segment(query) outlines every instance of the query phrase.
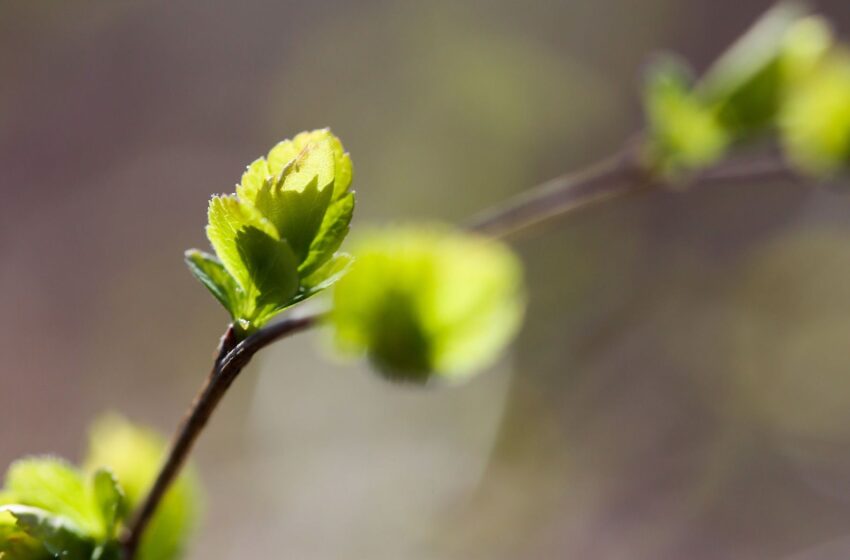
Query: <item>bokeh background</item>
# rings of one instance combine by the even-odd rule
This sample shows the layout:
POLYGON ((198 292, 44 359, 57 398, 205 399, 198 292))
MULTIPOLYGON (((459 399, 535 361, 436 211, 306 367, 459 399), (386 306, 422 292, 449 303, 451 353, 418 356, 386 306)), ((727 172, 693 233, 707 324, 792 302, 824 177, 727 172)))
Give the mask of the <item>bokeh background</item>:
MULTIPOLYGON (((600 207, 526 234, 514 242, 527 265, 531 296, 527 325, 510 355, 493 371, 460 388, 424 390, 384 383, 362 365, 328 361, 321 336, 305 335, 272 347, 240 378, 198 447, 197 463, 208 492, 206 518, 191 551, 194 559, 293 558, 316 560, 701 559, 845 560, 850 549, 850 194, 785 184, 752 184, 639 197, 600 207)), ((641 126, 638 86, 642 67, 654 51, 673 48, 703 68, 771 3, 759 0, 368 1, 0 0, 0 465, 30 452, 80 456, 90 420, 111 409, 170 434, 206 372, 226 315, 181 263, 184 248, 208 246, 202 230, 210 194, 231 191, 243 167, 278 140, 305 129, 331 125, 353 155, 359 201, 355 224, 426 218, 456 222, 523 189, 610 153, 641 126)), ((818 3, 845 35, 850 26, 846 0, 818 3)))

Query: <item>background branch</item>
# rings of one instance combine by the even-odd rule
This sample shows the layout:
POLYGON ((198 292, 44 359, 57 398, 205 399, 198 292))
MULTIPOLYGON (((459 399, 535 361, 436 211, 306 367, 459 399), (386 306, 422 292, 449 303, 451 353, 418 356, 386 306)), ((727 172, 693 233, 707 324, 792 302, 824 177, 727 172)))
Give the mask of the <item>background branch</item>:
POLYGON ((652 176, 645 168, 636 149, 629 147, 620 153, 582 171, 563 175, 524 192, 508 200, 504 205, 495 207, 480 214, 467 223, 468 230, 495 237, 505 237, 547 221, 591 206, 643 192, 666 188, 673 190, 681 190, 693 187, 744 182, 788 180, 800 182, 803 178, 796 172, 778 155, 736 161, 729 160, 696 174, 688 180, 681 183, 666 182, 652 176))

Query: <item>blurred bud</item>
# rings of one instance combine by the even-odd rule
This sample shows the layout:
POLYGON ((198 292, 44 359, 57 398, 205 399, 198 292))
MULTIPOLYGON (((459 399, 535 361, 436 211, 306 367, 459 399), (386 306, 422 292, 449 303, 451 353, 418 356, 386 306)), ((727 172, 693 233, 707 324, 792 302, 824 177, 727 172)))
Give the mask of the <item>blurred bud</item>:
POLYGON ((389 378, 423 383, 433 379, 446 380, 461 379, 493 362, 519 328, 524 308, 522 267, 515 255, 504 245, 496 241, 439 226, 378 229, 361 237, 354 251, 356 259, 351 271, 336 284, 331 321, 339 348, 346 353, 366 353, 377 369, 389 378))
POLYGON ((713 163, 723 155, 728 142, 727 134, 719 122, 715 111, 704 104, 691 90, 691 76, 688 68, 679 60, 669 56, 656 58, 648 69, 644 97, 648 133, 644 155, 647 166, 657 174, 674 181, 683 174, 713 163))
POLYGON ((824 61, 792 90, 786 103, 781 120, 782 139, 788 158, 804 172, 817 176, 829 176, 847 168, 850 163, 850 52, 835 52, 830 58, 824 61))
POLYGON ((798 74, 804 70, 803 65, 811 62, 812 54, 822 48, 823 36, 818 29, 813 32, 813 20, 807 18, 805 9, 797 3, 785 2, 776 5, 759 19, 708 71, 698 86, 698 91, 704 102, 717 107, 720 122, 736 140, 746 140, 770 130, 775 124, 789 79, 786 55, 791 56, 793 73, 798 74))

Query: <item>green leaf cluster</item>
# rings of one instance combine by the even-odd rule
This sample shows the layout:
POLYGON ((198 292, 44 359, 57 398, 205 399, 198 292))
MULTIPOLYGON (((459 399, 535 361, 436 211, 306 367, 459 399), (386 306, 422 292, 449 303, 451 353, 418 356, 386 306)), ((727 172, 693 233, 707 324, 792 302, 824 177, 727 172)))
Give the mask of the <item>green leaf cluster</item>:
MULTIPOLYGON (((19 460, 8 468, 0 498, 0 560, 46 560, 56 558, 68 560, 120 560, 120 549, 117 539, 125 521, 153 480, 161 461, 164 445, 159 438, 116 417, 111 417, 98 423, 92 435, 92 447, 82 469, 55 457, 36 457, 19 460)), ((197 494, 190 479, 184 477, 166 499, 163 511, 157 512, 148 533, 144 537, 138 556, 139 560, 173 560, 178 558, 195 518, 197 494)))
POLYGON ((784 1, 771 9, 738 41, 716 61, 700 80, 692 80, 690 68, 667 57, 650 66, 643 96, 648 127, 644 153, 648 166, 659 175, 668 179, 675 179, 718 161, 728 148, 780 136, 791 160, 799 164, 802 171, 821 173, 837 170, 848 163, 845 150, 850 129, 846 115, 850 109, 850 101, 843 76, 847 63, 841 47, 835 43, 830 27, 822 17, 810 14, 799 4, 784 1))
POLYGON ((424 383, 430 380, 459 380, 493 362, 518 330, 524 310, 524 294, 521 263, 503 243, 437 225, 417 227, 397 227, 374 230, 361 236, 355 245, 356 261, 350 272, 335 285, 331 319, 338 347, 348 354, 366 354, 380 372, 392 379, 424 383))
POLYGON ((193 274, 229 312, 238 328, 244 333, 257 329, 281 311, 325 289, 343 274, 350 263, 350 256, 337 252, 348 231, 355 204, 354 192, 349 190, 352 179, 352 163, 338 138, 326 129, 302 133, 273 147, 266 157, 258 159, 248 166, 234 195, 214 196, 209 205, 207 234, 216 256, 192 249, 186 253, 186 262, 193 274))

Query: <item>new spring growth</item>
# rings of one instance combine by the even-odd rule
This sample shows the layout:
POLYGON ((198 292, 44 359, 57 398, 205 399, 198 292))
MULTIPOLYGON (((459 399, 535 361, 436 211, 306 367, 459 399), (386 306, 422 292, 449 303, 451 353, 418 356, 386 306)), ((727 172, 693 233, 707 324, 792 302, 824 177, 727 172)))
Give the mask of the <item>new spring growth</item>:
POLYGON ((848 56, 843 47, 835 42, 828 22, 820 16, 809 14, 800 4, 779 3, 755 23, 750 30, 718 59, 700 80, 693 80, 691 71, 684 63, 670 56, 661 57, 650 66, 644 94, 647 128, 644 155, 645 165, 656 174, 673 181, 719 161, 729 148, 777 138, 784 147, 787 159, 802 172, 819 176, 834 174, 845 169, 850 161, 850 86, 848 82, 848 56))
POLYGON ((340 141, 327 129, 302 133, 273 147, 266 157, 258 159, 247 168, 234 194, 213 197, 209 204, 207 234, 216 256, 193 250, 186 252, 186 262, 193 273, 228 311, 238 329, 247 334, 261 327, 279 312, 318 293, 332 284, 350 264, 350 257, 337 251, 348 232, 355 201, 353 192, 349 190, 352 178, 351 161, 340 141))

